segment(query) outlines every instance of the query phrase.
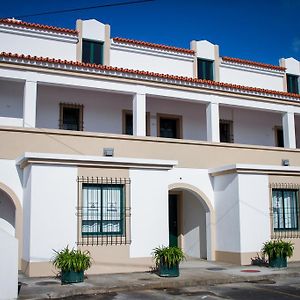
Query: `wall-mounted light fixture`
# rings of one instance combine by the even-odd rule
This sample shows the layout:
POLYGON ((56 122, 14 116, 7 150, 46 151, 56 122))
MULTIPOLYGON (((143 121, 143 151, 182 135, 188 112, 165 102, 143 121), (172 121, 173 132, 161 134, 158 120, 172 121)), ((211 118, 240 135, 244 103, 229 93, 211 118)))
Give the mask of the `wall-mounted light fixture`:
POLYGON ((114 148, 103 148, 103 156, 106 156, 110 157, 114 156, 114 148))
POLYGON ((282 159, 282 166, 289 166, 290 164, 289 160, 287 159, 282 159))

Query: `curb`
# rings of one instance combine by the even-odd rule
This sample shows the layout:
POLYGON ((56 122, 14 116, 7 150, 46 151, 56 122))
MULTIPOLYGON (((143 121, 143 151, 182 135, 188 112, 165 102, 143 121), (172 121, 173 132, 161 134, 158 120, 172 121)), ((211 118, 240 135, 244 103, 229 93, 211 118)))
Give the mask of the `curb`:
POLYGON ((269 279, 274 279, 290 277, 300 276, 300 272, 293 272, 289 273, 282 273, 272 274, 253 276, 247 276, 229 275, 225 277, 221 278, 208 278, 210 279, 201 278, 181 279, 175 280, 170 278, 166 278, 157 282, 135 283, 131 285, 126 284, 122 286, 110 286, 104 287, 90 286, 80 287, 72 286, 72 289, 65 291, 53 292, 41 294, 33 295, 35 294, 27 295, 20 295, 18 299, 29 299, 33 300, 54 299, 61 299, 63 298, 68 299, 69 297, 86 295, 105 294, 126 291, 134 291, 152 289, 166 289, 186 287, 197 286, 209 285, 224 284, 246 282, 260 281, 269 279))

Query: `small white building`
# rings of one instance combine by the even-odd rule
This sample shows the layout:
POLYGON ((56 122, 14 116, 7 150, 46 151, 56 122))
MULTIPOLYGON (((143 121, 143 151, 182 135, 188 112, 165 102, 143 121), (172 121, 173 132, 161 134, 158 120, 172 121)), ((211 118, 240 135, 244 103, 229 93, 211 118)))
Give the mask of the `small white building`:
POLYGON ((300 62, 293 58, 281 59, 279 66, 220 56, 218 46, 206 41, 191 41, 191 50, 121 38, 110 38, 110 25, 105 25, 96 20, 78 20, 74 30, 29 23, 12 19, 1 19, 0 25, 0 228, 19 239, 19 268, 30 276, 54 275, 54 270, 50 261, 53 256, 53 249, 59 250, 67 246, 90 250, 95 261, 89 273, 127 272, 150 269, 152 249, 160 245, 179 245, 189 257, 243 264, 249 264, 266 240, 277 238, 290 239, 295 245, 295 254, 291 260, 300 260, 299 194, 300 186, 300 101, 299 88, 300 62))

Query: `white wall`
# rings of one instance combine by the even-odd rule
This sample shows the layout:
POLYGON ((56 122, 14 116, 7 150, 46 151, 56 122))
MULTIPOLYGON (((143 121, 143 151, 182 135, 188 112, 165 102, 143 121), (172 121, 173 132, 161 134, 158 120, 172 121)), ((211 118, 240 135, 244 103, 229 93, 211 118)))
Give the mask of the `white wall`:
POLYGON ((207 258, 207 253, 206 230, 206 213, 200 201, 190 192, 184 191, 183 196, 183 220, 184 250, 185 254, 191 257, 200 258, 207 258))
POLYGON ((132 97, 124 94, 103 93, 90 90, 75 89, 59 87, 38 86, 37 114, 37 127, 46 128, 59 128, 59 102, 63 103, 80 104, 84 105, 83 112, 84 131, 115 133, 122 133, 122 109, 131 110, 132 108, 132 97))
POLYGON ((53 58, 71 60, 76 60, 76 40, 73 36, 71 41, 63 40, 59 40, 59 35, 54 36, 54 33, 42 34, 38 34, 37 36, 27 35, 29 30, 9 30, 9 32, 3 32, 0 27, 0 40, 2 41, 0 45, 0 52, 8 52, 27 55, 36 56, 48 57, 53 58))
POLYGON ((247 144, 260 145, 271 146, 275 146, 275 135, 274 126, 282 126, 282 119, 281 114, 277 113, 273 113, 256 110, 252 110, 235 108, 224 107, 220 106, 220 119, 231 120, 233 121, 233 127, 234 143, 247 144))
POLYGON ((164 51, 151 49, 140 49, 140 47, 117 45, 112 43, 110 54, 110 62, 111 66, 139 70, 154 72, 173 75, 193 77, 193 56, 189 55, 164 51))
POLYGON ((214 178, 215 201, 216 223, 216 251, 236 252, 240 252, 241 249, 240 244, 240 224, 239 205, 239 201, 238 180, 237 175, 233 174, 227 174, 229 175, 218 176, 214 178))
POLYGON ((53 249, 59 250, 69 245, 69 247, 75 247, 77 239, 77 219, 76 215, 77 199, 77 167, 32 165, 30 175, 31 177, 29 181, 31 198, 27 197, 25 201, 30 201, 30 205, 26 209, 30 211, 30 216, 26 216, 26 220, 23 225, 30 228, 25 228, 25 230, 30 236, 24 236, 24 242, 29 250, 26 258, 31 262, 36 262, 49 261, 53 256, 53 249))
POLYGON ((105 25, 102 23, 94 19, 90 19, 92 20, 83 20, 82 23, 82 38, 85 39, 100 41, 105 41, 105 25))
POLYGON ((264 242, 270 239, 270 195, 268 185, 269 180, 267 175, 238 174, 239 196, 239 204, 240 210, 239 214, 240 220, 240 224, 241 252, 259 252, 264 242))
POLYGON ((0 299, 3 300, 17 299, 18 285, 18 242, 15 238, 4 231, 0 229, 0 267, 0 299))
POLYGON ((0 80, 0 117, 11 118, 18 119, 23 118, 23 101, 24 83, 22 82, 12 81, 0 80))
POLYGON ((282 91, 284 90, 283 86, 284 74, 279 74, 279 75, 274 72, 270 71, 263 71, 247 68, 248 67, 228 65, 224 63, 220 65, 220 81, 226 83, 231 83, 239 85, 269 89, 274 90, 282 91))
POLYGON ((151 136, 157 136, 157 113, 164 114, 169 114, 182 116, 183 139, 200 140, 206 140, 206 106, 202 104, 191 103, 172 100, 166 100, 157 98, 147 97, 146 110, 150 112, 151 118, 151 136))
POLYGON ((167 246, 169 242, 168 213, 168 196, 167 171, 139 170, 130 170, 129 175, 131 179, 131 236, 132 242, 130 246, 130 257, 149 257, 153 251, 154 248, 163 245, 167 246))
MULTIPOLYGON (((2 183, 11 189, 16 195, 22 206, 23 201, 22 200, 23 196, 22 177, 22 172, 19 171, 16 165, 16 164, 15 160, 12 160, 0 159, 0 183, 2 183)), ((5 145, 1 144, 1 146, 4 151, 8 151, 10 145, 5 145)))

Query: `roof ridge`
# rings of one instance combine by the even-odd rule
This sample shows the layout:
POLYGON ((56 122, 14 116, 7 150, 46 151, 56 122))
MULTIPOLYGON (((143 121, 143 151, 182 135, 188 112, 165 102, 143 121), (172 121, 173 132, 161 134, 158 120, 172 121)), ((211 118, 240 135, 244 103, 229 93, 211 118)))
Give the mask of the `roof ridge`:
POLYGON ((47 25, 40 24, 27 22, 19 20, 14 19, 10 19, 6 18, 7 19, 0 19, 0 23, 4 24, 21 26, 26 27, 35 28, 40 29, 53 31, 66 33, 67 34, 78 34, 78 32, 77 30, 59 27, 47 25))
POLYGON ((195 83, 204 84, 217 87, 224 87, 253 92, 258 92, 273 95, 279 95, 296 98, 300 98, 300 94, 294 94, 282 91, 271 90, 267 89, 239 85, 228 83, 219 82, 195 78, 183 76, 174 75, 158 73, 146 71, 138 70, 116 67, 86 63, 75 61, 71 61, 65 60, 46 57, 40 57, 28 55, 20 54, 22 55, 10 53, 0 52, 0 57, 7 57, 31 60, 32 61, 37 61, 55 63, 69 65, 85 67, 92 69, 100 69, 104 70, 143 75, 167 79, 178 80, 195 83))
POLYGON ((190 54, 194 54, 195 52, 194 50, 190 50, 190 49, 172 46, 164 45, 165 44, 160 44, 149 42, 139 40, 124 38, 119 37, 115 37, 114 36, 113 41, 117 42, 124 43, 134 44, 147 47, 156 48, 172 51, 185 53, 190 54))
POLYGON ((245 59, 235 58, 226 56, 222 56, 222 60, 227 61, 234 62, 242 64, 254 65, 255 66, 265 68, 276 70, 286 71, 285 70, 287 69, 284 67, 278 66, 270 64, 268 64, 260 62, 253 61, 245 59))

